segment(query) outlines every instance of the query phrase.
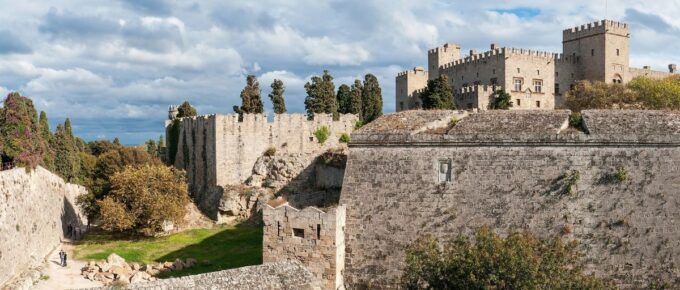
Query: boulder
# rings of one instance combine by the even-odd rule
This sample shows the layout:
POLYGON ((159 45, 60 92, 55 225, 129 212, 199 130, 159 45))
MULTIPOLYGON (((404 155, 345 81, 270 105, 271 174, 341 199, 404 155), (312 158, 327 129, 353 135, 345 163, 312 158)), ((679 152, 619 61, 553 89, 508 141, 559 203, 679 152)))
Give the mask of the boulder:
POLYGON ((151 277, 152 276, 145 272, 137 272, 131 277, 130 282, 131 283, 137 283, 145 281, 148 281, 151 277))
POLYGON ((132 263, 130 264, 129 264, 132 270, 137 271, 141 270, 141 265, 138 263, 132 263))
POLYGON ((122 275, 129 277, 132 271, 120 266, 112 266, 109 272, 117 276, 124 276, 122 275))
POLYGON ((130 277, 127 275, 121 275, 116 277, 116 281, 120 281, 118 282, 124 284, 129 284, 130 282, 130 277))
POLYGON ((185 268, 184 266, 184 262, 180 259, 178 258, 173 262, 174 270, 181 270, 185 268))
POLYGON ((125 259, 114 253, 113 253, 109 255, 106 260, 109 264, 124 267, 124 263, 125 265, 126 263, 125 259))
POLYGON ((94 281, 95 279, 95 275, 99 273, 91 272, 89 272, 85 274, 85 277, 90 280, 94 281))
POLYGON ((163 262, 164 269, 174 270, 174 264, 171 262, 165 262, 164 264, 163 262))

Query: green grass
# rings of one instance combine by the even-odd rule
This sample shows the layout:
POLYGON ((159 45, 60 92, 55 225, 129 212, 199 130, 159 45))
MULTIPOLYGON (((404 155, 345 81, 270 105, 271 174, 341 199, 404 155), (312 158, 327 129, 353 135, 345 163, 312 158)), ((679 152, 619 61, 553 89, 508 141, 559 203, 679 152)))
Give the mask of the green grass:
POLYGON ((95 230, 91 231, 75 249, 75 259, 87 261, 92 260, 104 260, 110 253, 115 253, 126 259, 127 262, 137 262, 145 264, 157 262, 173 261, 178 258, 184 259, 193 258, 198 261, 198 265, 192 268, 179 271, 165 272, 158 277, 177 277, 234 268, 262 263, 262 226, 239 225, 241 226, 223 226, 210 229, 200 229, 192 230, 157 238, 138 238, 113 235, 106 232, 95 230))

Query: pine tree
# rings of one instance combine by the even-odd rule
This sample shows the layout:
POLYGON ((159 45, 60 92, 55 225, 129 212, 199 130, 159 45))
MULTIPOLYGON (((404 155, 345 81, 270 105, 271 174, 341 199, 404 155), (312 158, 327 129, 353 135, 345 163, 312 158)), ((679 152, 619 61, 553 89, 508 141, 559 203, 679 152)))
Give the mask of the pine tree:
POLYGON ((252 113, 256 114, 260 114, 264 112, 263 103, 260 96, 261 92, 259 86, 256 76, 252 75, 248 75, 246 81, 247 79, 247 84, 241 92, 240 96, 242 100, 242 104, 240 108, 234 107, 235 112, 242 114, 248 114, 252 113))
POLYGON ((351 91, 350 87, 345 84, 342 84, 339 88, 337 94, 337 96, 338 112, 342 114, 346 114, 350 112, 351 106, 351 91))
POLYGON ((362 92, 362 115, 364 123, 368 123, 383 115, 383 103, 381 91, 377 78, 371 74, 366 74, 364 80, 362 92))
POLYGON ((455 103, 454 103, 452 90, 448 82, 448 78, 446 75, 442 75, 437 78, 432 80, 428 80, 427 86, 423 92, 420 96, 420 98, 422 101, 422 105, 423 109, 441 109, 448 110, 455 109, 455 103))
POLYGON ((40 117, 39 122, 41 128, 41 132, 45 141, 50 142, 52 138, 52 134, 50 130, 49 125, 48 119, 45 111, 41 111, 40 113, 40 117))
POLYGON ((284 96, 285 88, 283 83, 281 80, 275 79, 271 85, 272 91, 269 95, 269 97, 273 104, 273 109, 275 114, 282 114, 287 112, 286 108, 284 96))
POLYGON ((359 116, 359 119, 362 119, 362 94, 363 86, 360 80, 355 80, 354 84, 351 87, 351 96, 350 105, 348 113, 354 114, 359 116))
POLYGON ((321 113, 337 115, 337 106, 335 92, 335 87, 333 82, 333 78, 325 69, 324 73, 322 77, 314 76, 310 79, 312 83, 308 82, 304 85, 307 92, 307 96, 305 100, 305 107, 309 118, 312 119, 315 114, 321 113))

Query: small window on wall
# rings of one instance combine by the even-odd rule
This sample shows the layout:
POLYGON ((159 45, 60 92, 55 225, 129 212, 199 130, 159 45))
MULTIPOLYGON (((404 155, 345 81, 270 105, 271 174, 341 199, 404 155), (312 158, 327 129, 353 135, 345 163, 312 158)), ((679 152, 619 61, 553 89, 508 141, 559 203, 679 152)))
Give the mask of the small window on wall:
POLYGON ((595 50, 593 49, 591 49, 591 56, 594 56, 595 54, 595 50))
POLYGON ((296 237, 304 238, 304 229, 298 228, 293 228, 293 236, 296 237))
POLYGON ((620 56, 620 50, 618 49, 616 49, 616 55, 619 56, 620 56))
POLYGON ((438 161, 438 168, 439 182, 442 183, 450 182, 451 180, 451 168, 452 170, 451 160, 445 159, 438 161))
POLYGON ((536 101, 536 107, 539 108, 541 107, 540 101, 536 101))
POLYGON ((555 95, 559 95, 560 93, 560 88, 558 83, 555 83, 555 95))
POLYGON ((404 110, 404 102, 402 102, 404 101, 400 102, 400 110, 404 110))
POLYGON ((523 79, 519 78, 515 78, 514 81, 514 91, 521 91, 522 89, 523 79))
POLYGON ((542 84, 543 86, 542 80, 535 80, 533 81, 534 87, 534 92, 537 93, 542 93, 542 84))
POLYGON ((518 107, 521 106, 521 100, 520 99, 516 99, 516 102, 518 107))

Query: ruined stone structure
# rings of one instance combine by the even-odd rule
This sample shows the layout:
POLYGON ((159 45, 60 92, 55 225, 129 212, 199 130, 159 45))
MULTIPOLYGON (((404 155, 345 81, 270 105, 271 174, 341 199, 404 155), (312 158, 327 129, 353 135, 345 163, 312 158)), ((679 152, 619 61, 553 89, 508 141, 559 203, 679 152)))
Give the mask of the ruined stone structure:
POLYGON ((540 236, 562 235, 565 239, 578 241, 585 256, 587 271, 612 280, 623 289, 640 289, 655 279, 669 282, 676 287, 680 284, 680 238, 677 223, 680 211, 680 113, 659 111, 583 111, 584 128, 569 128, 570 111, 530 110, 524 111, 488 111, 477 113, 450 111, 406 111, 384 116, 353 133, 340 202, 346 209, 345 243, 346 251, 344 280, 350 289, 365 287, 392 288, 397 284, 405 263, 404 249, 417 238, 429 234, 442 238, 471 233, 479 226, 489 226, 502 235, 514 230, 528 230, 540 236))
POLYGON ((324 289, 344 289, 343 278, 345 251, 344 239, 345 213, 345 206, 339 206, 321 209, 314 207, 307 207, 300 210, 289 205, 285 200, 280 199, 271 201, 263 210, 264 229, 263 246, 263 263, 291 260, 299 260, 323 283, 324 289))
POLYGON ((629 45, 630 33, 628 24, 606 20, 563 30, 563 49, 562 54, 525 49, 500 47, 491 43, 490 50, 482 53, 470 50, 469 55, 462 58, 460 45, 448 43, 428 51, 428 72, 419 67, 398 74, 396 78, 396 110, 401 111, 420 107, 422 103, 418 96, 427 85, 427 80, 431 80, 443 75, 447 76, 453 89, 457 108, 487 110, 489 103, 489 99, 495 90, 503 89, 511 95, 514 104, 513 109, 552 109, 559 106, 563 100, 562 95, 578 80, 602 81, 609 83, 625 83, 636 77, 642 76, 661 78, 669 76, 677 71, 676 65, 670 63, 668 72, 653 71, 647 66, 641 69, 629 67, 629 45))
MULTIPOLYGON (((148 290, 155 290, 159 289, 168 290, 183 290, 187 289, 198 290, 229 289, 270 290, 320 290, 324 289, 318 279, 299 262, 295 261, 283 261, 275 263, 269 263, 261 265, 241 267, 240 268, 174 278, 162 279, 151 282, 136 283, 128 285, 125 289, 148 290)), ((89 290, 107 290, 120 289, 120 286, 109 286, 107 287, 93 288, 89 290)))
POLYGON ((173 119, 166 121, 166 136, 168 147, 168 160, 173 161, 174 166, 186 170, 191 193, 201 209, 213 217, 217 214, 219 202, 226 186, 245 183, 253 174, 254 166, 259 158, 270 148, 275 149, 277 155, 296 155, 299 160, 307 160, 311 164, 317 156, 329 149, 343 146, 339 141, 340 134, 351 134, 358 119, 355 115, 341 115, 338 120, 333 120, 331 115, 317 114, 313 120, 308 120, 305 114, 275 114, 272 122, 268 122, 266 114, 244 114, 241 122, 238 115, 210 115, 177 119, 172 106, 168 115, 173 119), (330 133, 326 142, 321 144, 314 133, 324 126, 328 128, 330 133))
MULTIPOLYGON (((75 203, 77 196, 88 193, 83 187, 64 182, 61 178, 40 167, 28 173, 23 167, 5 171, 0 171, 0 288, 12 282, 11 288, 21 288, 26 286, 16 280, 23 272, 42 265, 45 261, 45 257, 59 245, 62 238, 71 238, 75 235, 85 230, 84 224, 88 223, 85 216, 75 203)), ((31 281, 24 281, 31 286, 31 281)))

